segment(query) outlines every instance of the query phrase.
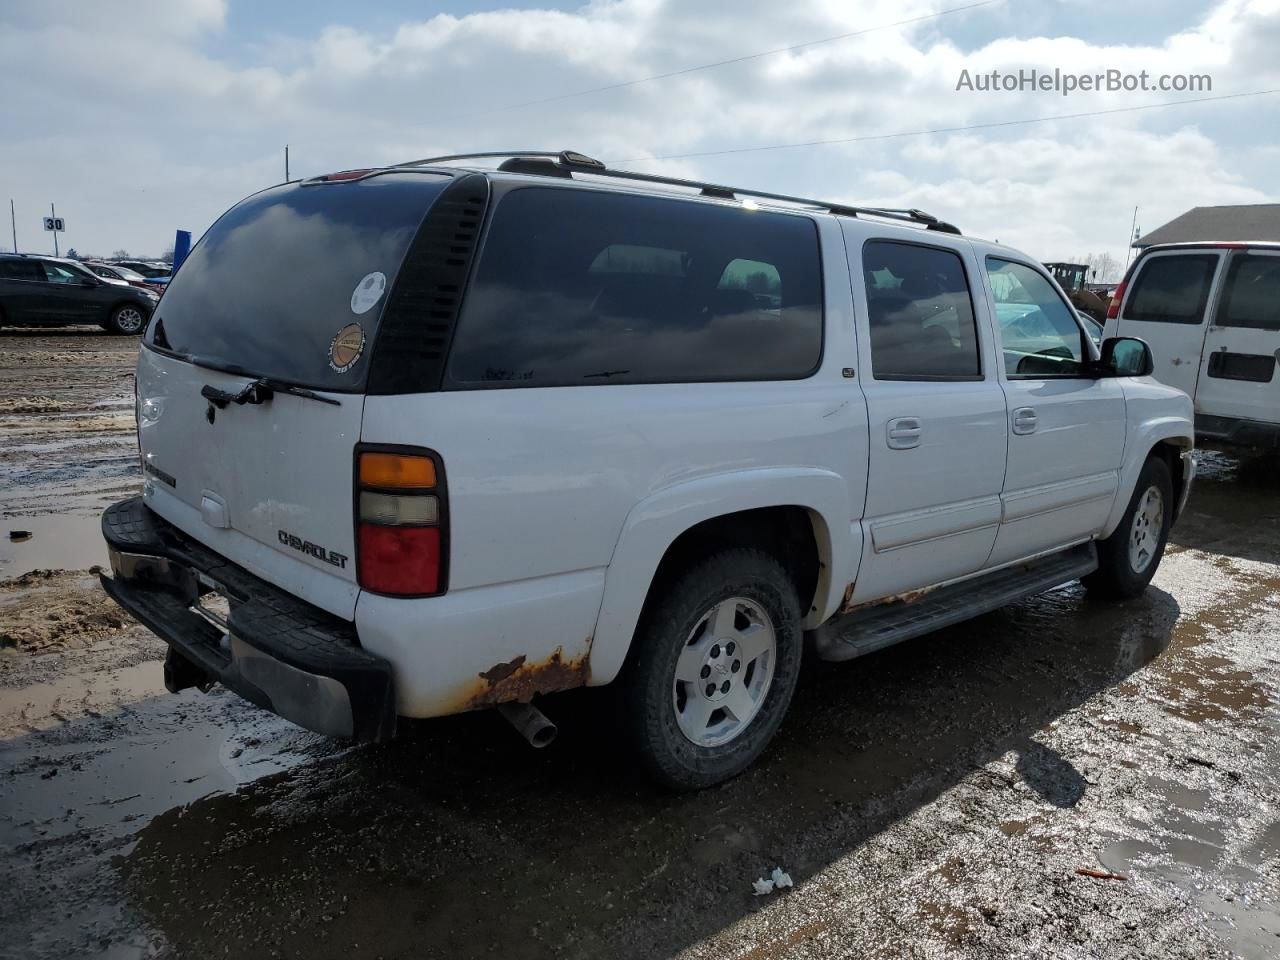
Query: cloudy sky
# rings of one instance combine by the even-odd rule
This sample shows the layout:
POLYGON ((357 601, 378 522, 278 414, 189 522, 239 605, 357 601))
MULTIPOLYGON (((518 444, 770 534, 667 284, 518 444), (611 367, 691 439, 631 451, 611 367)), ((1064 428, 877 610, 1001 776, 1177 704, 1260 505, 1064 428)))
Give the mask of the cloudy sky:
POLYGON ((570 148, 640 169, 859 203, 923 208, 957 224, 967 233, 998 239, 1049 261, 1108 251, 1122 259, 1134 209, 1148 231, 1194 205, 1280 201, 1280 94, 973 131, 661 160, 638 159, 935 129, 1138 106, 1206 94, 1145 92, 958 92, 960 72, 1046 70, 1212 75, 1212 96, 1280 89, 1280 0, 1004 0, 952 13, 976 0, 598 0, 592 3, 488 2, 180 0, 107 4, 54 0, 8 0, 0 6, 0 57, 7 87, 0 104, 0 181, 17 208, 19 248, 38 252, 52 247, 39 222, 53 200, 69 227, 61 242, 82 252, 159 254, 179 227, 200 234, 229 204, 283 178, 283 145, 290 144, 294 177, 472 149, 570 148), (867 29, 857 36, 577 97, 569 94, 867 29))

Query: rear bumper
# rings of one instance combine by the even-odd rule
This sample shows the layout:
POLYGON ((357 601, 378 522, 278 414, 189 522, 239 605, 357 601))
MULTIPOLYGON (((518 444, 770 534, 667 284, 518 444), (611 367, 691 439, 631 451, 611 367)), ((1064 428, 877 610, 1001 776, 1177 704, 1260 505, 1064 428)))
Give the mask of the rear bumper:
POLYGON ((1196 440, 1198 445, 1240 449, 1271 450, 1280 448, 1280 423, 1198 414, 1195 419, 1196 440))
POLYGON ((117 602, 170 645, 165 684, 172 690, 218 681, 246 699, 304 727, 320 733, 370 742, 393 737, 397 721, 391 664, 360 647, 352 623, 341 620, 256 577, 181 533, 146 507, 140 497, 112 505, 103 515, 102 528, 109 550, 113 576, 102 575, 103 588, 117 602), (207 601, 219 594, 227 599, 225 611, 207 601))

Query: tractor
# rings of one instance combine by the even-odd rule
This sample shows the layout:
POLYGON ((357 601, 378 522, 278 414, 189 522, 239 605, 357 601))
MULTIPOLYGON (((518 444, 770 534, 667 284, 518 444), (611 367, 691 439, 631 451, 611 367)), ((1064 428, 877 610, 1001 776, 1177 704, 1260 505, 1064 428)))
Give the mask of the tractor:
POLYGON ((1091 316, 1100 323, 1105 323, 1108 306, 1108 299, 1088 289, 1086 284, 1091 272, 1088 265, 1056 262, 1044 264, 1068 295, 1071 302, 1076 309, 1091 316))

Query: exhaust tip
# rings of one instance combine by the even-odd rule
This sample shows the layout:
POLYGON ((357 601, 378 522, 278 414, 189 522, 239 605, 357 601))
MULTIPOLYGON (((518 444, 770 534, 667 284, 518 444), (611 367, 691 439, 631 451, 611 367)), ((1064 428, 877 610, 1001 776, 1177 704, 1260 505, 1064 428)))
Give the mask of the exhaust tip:
POLYGON ((555 724, 551 721, 536 707, 531 704, 513 703, 497 704, 497 710, 533 748, 540 749, 550 745, 556 738, 558 730, 555 724))

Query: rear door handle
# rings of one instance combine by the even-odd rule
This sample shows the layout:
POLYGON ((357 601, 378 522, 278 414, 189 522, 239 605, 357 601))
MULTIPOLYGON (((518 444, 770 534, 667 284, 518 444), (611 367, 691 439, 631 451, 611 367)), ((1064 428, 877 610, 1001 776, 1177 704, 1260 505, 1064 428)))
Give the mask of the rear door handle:
POLYGON ((921 420, 917 417, 901 417, 889 420, 887 426, 887 443, 890 449, 908 449, 916 447, 920 444, 922 433, 922 427, 921 420))
POLYGON ((1020 435, 1027 435, 1035 432, 1037 425, 1037 416, 1033 407, 1023 407, 1013 410, 1012 425, 1013 433, 1020 435))

